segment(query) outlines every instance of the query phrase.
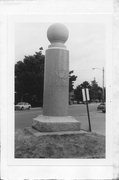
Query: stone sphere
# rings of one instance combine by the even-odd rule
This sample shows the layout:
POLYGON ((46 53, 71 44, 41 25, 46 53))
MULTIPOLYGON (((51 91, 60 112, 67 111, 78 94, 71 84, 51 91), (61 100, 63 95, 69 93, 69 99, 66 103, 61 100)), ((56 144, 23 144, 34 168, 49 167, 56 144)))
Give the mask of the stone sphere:
POLYGON ((50 44, 55 43, 63 43, 63 44, 67 41, 69 34, 67 27, 65 25, 58 23, 56 23, 52 25, 48 28, 47 33, 48 40, 52 43, 50 44))

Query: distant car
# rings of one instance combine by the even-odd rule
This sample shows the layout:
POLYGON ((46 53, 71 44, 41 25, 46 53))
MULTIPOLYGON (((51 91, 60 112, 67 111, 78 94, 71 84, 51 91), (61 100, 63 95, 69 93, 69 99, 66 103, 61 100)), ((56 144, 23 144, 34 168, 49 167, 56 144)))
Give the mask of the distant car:
POLYGON ((98 105, 97 110, 100 110, 104 109, 105 103, 103 103, 105 102, 101 103, 98 105))
POLYGON ((78 101, 78 104, 83 104, 83 102, 82 101, 78 101))
POLYGON ((74 99, 73 104, 77 104, 77 101, 75 100, 74 99))
POLYGON ((23 110, 28 109, 28 111, 31 107, 32 106, 28 103, 24 102, 19 102, 19 103, 15 105, 15 110, 23 110))

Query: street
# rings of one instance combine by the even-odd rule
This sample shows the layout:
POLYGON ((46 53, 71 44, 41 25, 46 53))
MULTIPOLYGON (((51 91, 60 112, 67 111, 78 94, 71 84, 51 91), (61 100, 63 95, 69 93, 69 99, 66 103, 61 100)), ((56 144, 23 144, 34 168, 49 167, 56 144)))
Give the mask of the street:
MULTIPOLYGON (((29 110, 19 111, 15 111, 15 130, 20 129, 24 129, 26 127, 31 127, 32 123, 32 119, 36 117, 41 114, 42 114, 42 108, 38 107, 40 108, 32 108, 29 110)), ((92 132, 95 132, 100 134, 105 135, 105 113, 100 112, 102 111, 97 111, 97 109, 98 103, 91 103, 90 105, 89 103, 90 120, 91 124, 92 132)), ((74 104, 69 106, 69 113, 68 111, 69 116, 73 116, 78 120, 81 122, 81 129, 86 130, 88 130, 89 127, 87 114, 86 105, 82 104, 74 104)))

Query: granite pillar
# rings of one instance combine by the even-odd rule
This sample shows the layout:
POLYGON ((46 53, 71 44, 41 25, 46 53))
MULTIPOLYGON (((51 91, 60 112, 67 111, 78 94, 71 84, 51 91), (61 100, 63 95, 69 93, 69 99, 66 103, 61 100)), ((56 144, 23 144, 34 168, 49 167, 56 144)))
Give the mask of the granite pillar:
POLYGON ((55 25, 50 26, 47 33, 48 38, 51 43, 51 44, 47 50, 46 51, 45 66, 45 70, 44 89, 43 108, 43 115, 50 116, 67 116, 68 112, 68 108, 69 88, 69 52, 64 45, 64 43, 68 38, 68 32, 67 28, 63 25, 59 24, 55 24, 55 25))

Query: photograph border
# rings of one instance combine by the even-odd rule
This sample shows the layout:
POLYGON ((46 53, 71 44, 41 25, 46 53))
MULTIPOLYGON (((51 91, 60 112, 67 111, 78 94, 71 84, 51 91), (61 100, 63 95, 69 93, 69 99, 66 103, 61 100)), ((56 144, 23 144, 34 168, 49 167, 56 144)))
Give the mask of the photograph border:
MULTIPOLYGON (((90 14, 69 14, 53 15, 49 14, 41 15, 9 15, 6 21, 5 29, 7 28, 6 48, 5 52, 7 52, 6 59, 6 71, 7 73, 5 78, 6 80, 6 85, 7 91, 2 94, 7 93, 6 105, 7 109, 2 109, 2 115, 5 114, 4 118, 2 120, 2 127, 5 127, 4 132, 6 131, 5 137, 7 137, 7 142, 2 140, 2 150, 7 148, 7 163, 9 167, 28 166, 42 166, 41 169, 45 166, 61 166, 61 167, 65 166, 70 169, 70 166, 75 166, 76 170, 79 166, 84 169, 91 168, 96 168, 96 166, 100 166, 105 169, 105 168, 110 169, 109 175, 111 173, 112 165, 112 104, 111 106, 112 98, 112 68, 111 70, 112 64, 112 14, 90 14), (99 23, 104 23, 106 28, 106 80, 106 101, 107 99, 106 106, 107 111, 106 116, 106 159, 88 159, 83 160, 79 159, 73 160, 75 159, 52 159, 54 160, 48 159, 43 160, 35 159, 17 159, 13 158, 14 156, 14 141, 15 143, 14 136, 15 136, 14 131, 14 123, 15 125, 14 116, 14 76, 15 54, 15 23, 28 23, 32 22, 36 23, 51 22, 51 23, 56 22, 56 16, 58 22, 83 23, 90 23, 94 22, 99 23), (7 128, 6 126, 7 123, 7 128)), ((3 154, 2 161, 6 159, 3 154)))

